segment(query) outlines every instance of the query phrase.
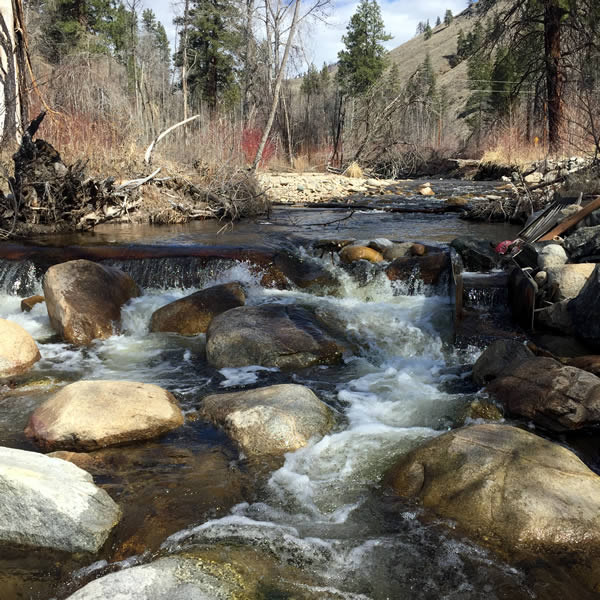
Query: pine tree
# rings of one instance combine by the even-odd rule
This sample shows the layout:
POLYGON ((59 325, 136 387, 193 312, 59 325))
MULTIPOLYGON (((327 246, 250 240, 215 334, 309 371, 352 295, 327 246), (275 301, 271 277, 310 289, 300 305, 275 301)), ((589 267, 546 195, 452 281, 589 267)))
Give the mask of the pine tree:
MULTIPOLYGON (((241 42, 238 13, 236 6, 231 0, 192 0, 189 15, 189 29, 187 33, 187 50, 190 64, 187 77, 191 95, 198 102, 205 101, 212 110, 222 101, 232 102, 235 98, 237 88, 236 75, 236 58, 241 42)), ((182 51, 180 47, 175 63, 181 65, 182 51)))
POLYGON ((424 36, 425 40, 429 40, 432 36, 433 34, 432 29, 428 20, 425 27, 424 32, 424 36))
POLYGON ((441 24, 441 18, 438 16, 436 20, 436 27, 439 27, 441 24))
POLYGON ((454 18, 452 11, 449 9, 447 9, 445 13, 444 20, 444 24, 446 25, 450 25, 454 18))
POLYGON ((381 15, 380 8, 376 0, 361 0, 347 27, 347 34, 342 38, 346 48, 338 53, 338 80, 344 93, 353 96, 365 93, 381 76, 384 72, 387 52, 381 43, 392 38, 385 32, 384 25, 381 15))

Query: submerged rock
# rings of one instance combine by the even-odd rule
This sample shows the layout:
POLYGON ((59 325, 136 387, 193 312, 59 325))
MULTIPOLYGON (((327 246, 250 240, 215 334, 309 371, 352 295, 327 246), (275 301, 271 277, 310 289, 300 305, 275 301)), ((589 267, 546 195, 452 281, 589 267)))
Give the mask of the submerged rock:
POLYGON ((0 319, 0 378, 4 378, 11 377, 25 373, 41 358, 38 347, 29 333, 19 325, 15 323, 4 319, 0 319))
POLYGON ((24 433, 45 449, 93 450, 107 446, 156 437, 182 425, 184 421, 183 414, 172 394, 155 385, 122 381, 80 381, 67 386, 55 394, 33 412, 24 433))
POLYGON ((311 437, 322 436, 332 427, 333 421, 331 410, 307 387, 294 384, 283 384, 232 393, 207 396, 202 402, 201 415, 213 423, 222 427, 247 455, 279 455, 304 447, 311 437))
POLYGON ((0 542, 35 547, 52 548, 69 552, 97 552, 102 546, 121 515, 119 508, 106 492, 94 485, 91 475, 70 463, 36 453, 0 447, 0 542))
POLYGON ((300 307, 284 305, 262 305, 254 307, 241 307, 230 310, 214 318, 208 329, 206 349, 208 362, 218 368, 257 365, 291 369, 307 367, 318 364, 333 364, 341 361, 343 348, 323 331, 309 311, 300 307))
POLYGON ((215 316, 233 308, 245 305, 245 294, 241 284, 234 282, 207 288, 168 304, 155 311, 151 318, 150 331, 155 332, 174 332, 183 335, 195 335, 201 333, 205 333, 210 323, 215 316))
POLYGON ((575 430, 600 424, 600 378, 586 371, 570 366, 566 366, 551 358, 535 357, 516 364, 512 363, 509 368, 487 387, 487 391, 505 406, 510 413, 532 420, 533 422, 553 431, 575 430))
POLYGON ((400 460, 387 475, 386 484, 400 497, 419 499, 425 506, 444 518, 455 520, 461 530, 509 551, 516 549, 537 552, 575 552, 583 554, 600 549, 600 477, 593 473, 572 451, 517 428, 505 425, 485 424, 456 430, 442 435, 414 450, 400 460))
POLYGON ((43 285, 48 313, 52 327, 68 342, 77 345, 88 345, 95 339, 106 339, 119 329, 122 305, 132 298, 140 295, 140 290, 131 277, 118 269, 102 265, 86 260, 75 260, 50 267, 45 275, 43 285))
POLYGON ((510 339, 499 339, 491 343, 480 356, 473 367, 473 379, 477 384, 481 386, 485 385, 497 377, 513 363, 518 364, 523 361, 534 356, 533 352, 521 342, 510 339))

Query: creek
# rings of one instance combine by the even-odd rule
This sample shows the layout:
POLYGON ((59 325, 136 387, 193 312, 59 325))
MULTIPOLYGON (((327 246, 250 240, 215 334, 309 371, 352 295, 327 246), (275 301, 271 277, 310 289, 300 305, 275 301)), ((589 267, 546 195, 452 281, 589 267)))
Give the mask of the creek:
MULTIPOLYGON (((37 451, 22 433, 30 413, 61 385, 82 379, 132 380, 160 385, 176 395, 187 418, 184 426, 157 440, 90 453, 89 470, 122 508, 125 515, 99 556, 62 556, 57 553, 10 548, 0 551, 0 596, 1 600, 63 598, 97 576, 166 555, 205 547, 222 569, 234 555, 263 580, 260 598, 433 599, 547 598, 550 585, 563 598, 580 597, 556 564, 515 565, 453 531, 453 525, 422 517, 421 508, 384 497, 379 488, 380 479, 397 457, 432 437, 469 421, 468 407, 478 394, 469 381, 470 367, 482 348, 454 346, 453 307, 447 287, 412 286, 392 282, 383 274, 358 276, 341 268, 328 254, 316 259, 342 283, 335 296, 293 289, 267 289, 261 285, 261 271, 244 262, 222 258, 202 267, 186 254, 185 247, 253 248, 302 247, 303 242, 322 238, 411 240, 442 246, 458 235, 468 234, 497 241, 514 237, 517 227, 467 224, 453 215, 406 215, 370 211, 330 225, 321 225, 345 216, 338 211, 275 208, 269 217, 217 233, 222 225, 213 221, 172 227, 105 226, 87 235, 41 237, 25 246, 29 254, 20 261, 0 259, 0 315, 21 324, 38 342, 42 358, 19 388, 0 395, 0 445, 37 451), (269 303, 298 304, 313 309, 343 335, 349 349, 341 365, 312 367, 295 373, 257 367, 212 369, 204 358, 205 335, 186 337, 148 332, 150 317, 157 308, 211 284, 240 280, 247 290, 247 305, 269 303), (40 291, 44 254, 65 247, 110 247, 116 252, 109 261, 128 271, 145 293, 123 307, 123 332, 86 348, 74 348, 55 338, 43 303, 27 314, 20 311, 20 298, 40 291), (335 412, 336 426, 330 434, 279 461, 252 461, 241 455, 225 435, 196 416, 199 403, 205 395, 279 383, 299 383, 310 387, 335 412), (152 248, 157 257, 127 258, 140 245, 152 248)), ((14 246, 0 244, 0 256, 10 254, 14 246)))

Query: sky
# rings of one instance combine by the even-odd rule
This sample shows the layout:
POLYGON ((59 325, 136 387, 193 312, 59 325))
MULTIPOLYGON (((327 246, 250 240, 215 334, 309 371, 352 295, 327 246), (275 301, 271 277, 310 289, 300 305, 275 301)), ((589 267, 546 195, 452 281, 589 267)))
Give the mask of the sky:
MULTIPOLYGON (((390 50, 414 37, 418 22, 429 20, 433 26, 438 15, 443 19, 446 9, 452 10, 453 14, 458 14, 467 7, 467 0, 379 0, 386 31, 394 37, 384 45, 390 50)), ((350 18, 355 11, 358 1, 335 0, 326 23, 314 22, 304 31, 306 51, 306 62, 321 66, 323 62, 332 63, 337 61, 337 52, 343 48, 342 38, 350 18)), ((175 33, 175 28, 172 23, 174 14, 180 11, 177 0, 144 0, 145 7, 153 10, 166 29, 173 48, 175 33)), ((299 65, 300 72, 306 70, 299 65)))

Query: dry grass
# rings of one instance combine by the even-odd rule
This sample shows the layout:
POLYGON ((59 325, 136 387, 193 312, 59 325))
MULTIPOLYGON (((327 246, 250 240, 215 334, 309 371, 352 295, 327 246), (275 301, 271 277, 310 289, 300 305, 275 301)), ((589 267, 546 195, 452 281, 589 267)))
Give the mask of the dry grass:
POLYGON ((346 169, 343 173, 344 176, 351 178, 361 178, 364 176, 363 169, 356 162, 352 162, 346 169))

